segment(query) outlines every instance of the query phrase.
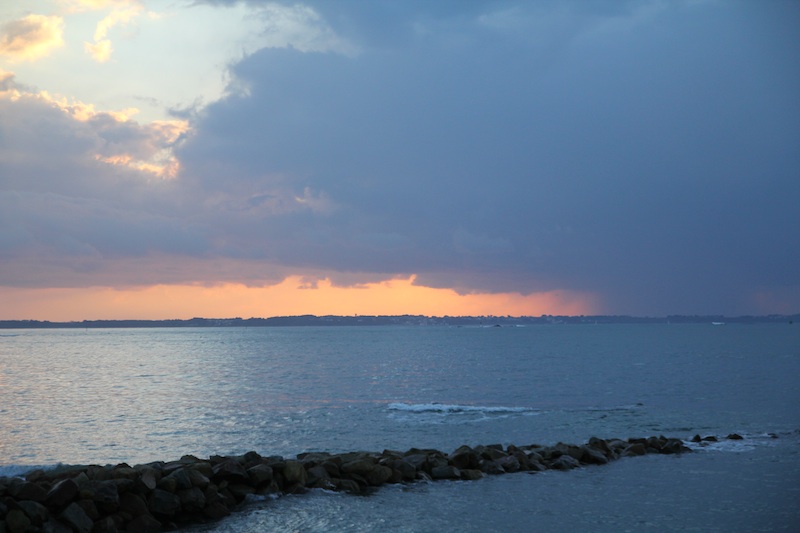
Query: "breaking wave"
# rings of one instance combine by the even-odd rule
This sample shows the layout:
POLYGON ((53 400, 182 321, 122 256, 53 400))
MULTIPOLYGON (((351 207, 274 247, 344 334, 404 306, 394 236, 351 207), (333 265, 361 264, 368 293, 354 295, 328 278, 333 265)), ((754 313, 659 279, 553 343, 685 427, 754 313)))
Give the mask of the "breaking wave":
POLYGON ((387 409, 394 411, 400 411, 414 413, 440 413, 444 414, 459 413, 496 414, 502 415, 507 414, 535 414, 541 411, 535 408, 523 407, 487 406, 480 406, 453 404, 427 403, 421 404, 410 404, 399 402, 389 403, 387 409))

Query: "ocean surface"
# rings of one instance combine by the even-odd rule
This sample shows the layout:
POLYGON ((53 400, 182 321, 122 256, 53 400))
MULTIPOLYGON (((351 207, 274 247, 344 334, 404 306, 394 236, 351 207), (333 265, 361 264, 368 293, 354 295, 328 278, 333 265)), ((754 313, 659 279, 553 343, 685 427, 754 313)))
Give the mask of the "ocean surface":
POLYGON ((478 481, 385 486, 368 497, 313 491, 307 494, 255 500, 221 523, 195 527, 193 531, 475 531, 800 531, 800 325, 590 324, 517 327, 335 327, 0 330, 0 476, 58 464, 133 464, 176 459, 183 455, 241 454, 249 450, 288 457, 307 451, 402 450, 417 446, 450 452, 461 445, 584 443, 592 436, 621 438, 660 435, 689 439, 694 435, 742 434, 744 441, 723 440, 680 456, 650 456, 622 459, 606 466, 491 477, 478 481))

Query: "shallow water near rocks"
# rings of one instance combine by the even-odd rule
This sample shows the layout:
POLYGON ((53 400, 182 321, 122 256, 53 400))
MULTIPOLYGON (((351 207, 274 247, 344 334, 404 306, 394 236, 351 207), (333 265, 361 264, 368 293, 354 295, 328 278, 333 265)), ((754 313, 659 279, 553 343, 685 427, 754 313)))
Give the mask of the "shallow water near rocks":
POLYGON ((477 481, 388 486, 367 497, 320 492, 253 503, 227 520, 197 529, 204 531, 519 531, 635 531, 651 528, 706 531, 800 530, 800 434, 800 327, 793 325, 648 325, 561 325, 514 328, 381 327, 86 330, 15 330, 0 338, 0 475, 58 463, 134 463, 249 451, 291 457, 300 452, 433 448, 448 452, 463 444, 583 443, 590 437, 676 436, 743 434, 745 441, 722 441, 681 457, 640 457, 576 471, 505 475, 477 481))

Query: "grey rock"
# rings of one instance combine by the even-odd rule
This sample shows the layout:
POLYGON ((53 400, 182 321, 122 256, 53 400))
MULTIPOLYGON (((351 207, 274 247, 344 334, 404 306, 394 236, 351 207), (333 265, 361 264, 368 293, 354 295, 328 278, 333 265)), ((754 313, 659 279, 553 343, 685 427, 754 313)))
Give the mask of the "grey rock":
POLYGON ((245 469, 239 462, 233 459, 227 459, 213 467, 213 480, 218 481, 223 480, 231 482, 245 483, 249 482, 249 478, 245 469))
POLYGON ((145 500, 140 495, 128 492, 121 495, 120 500, 120 511, 128 514, 133 518, 146 514, 150 514, 145 500))
POLYGON ((21 533, 25 532, 27 528, 31 526, 31 520, 21 509, 13 509, 8 512, 5 518, 5 525, 8 533, 21 533))
MULTIPOLYGON (((262 463, 249 468, 247 471, 248 476, 253 486, 258 487, 271 483, 273 479, 273 471, 271 467, 262 463)), ((322 468, 323 471, 324 468, 318 466, 313 468, 322 468)))
POLYGON ((74 502, 67 506, 65 510, 61 513, 60 518, 63 522, 67 523, 76 533, 89 533, 93 526, 93 521, 79 504, 74 502))
POLYGON ((160 489, 155 489, 148 498, 148 507, 151 513, 166 516, 174 516, 180 509, 180 500, 176 494, 160 489))
MULTIPOLYGON (((286 460, 283 467, 282 472, 281 472, 288 486, 295 485, 300 485, 304 486, 307 483, 308 475, 306 470, 302 463, 298 461, 286 460)), ((248 482, 249 478, 247 478, 248 482)))
POLYGON ((178 468, 166 476, 166 478, 171 478, 175 479, 176 483, 176 490, 186 490, 191 489, 193 485, 191 480, 185 468, 178 468))
POLYGON ((126 531, 129 533, 154 533, 162 531, 162 524, 152 516, 148 515, 140 515, 129 522, 126 526, 126 531))
POLYGON ((459 469, 451 465, 441 465, 432 468, 431 472, 431 476, 434 480, 451 479, 461 479, 461 474, 459 469))
POLYGON ((41 526, 49 517, 49 512, 45 506, 37 502, 27 500, 16 502, 19 507, 28 517, 34 526, 41 526))
POLYGON ((581 463, 576 459, 570 455, 566 454, 559 457, 552 462, 551 468, 559 470, 567 470, 579 467, 581 463))
POLYGON ((52 487, 48 492, 45 499, 45 503, 48 507, 61 508, 65 506, 77 497, 79 489, 77 483, 72 479, 65 479, 52 486, 52 487))
POLYGON ((177 494, 180 500, 181 508, 186 512, 193 512, 202 511, 206 504, 206 499, 202 490, 196 486, 188 489, 179 490, 177 494))

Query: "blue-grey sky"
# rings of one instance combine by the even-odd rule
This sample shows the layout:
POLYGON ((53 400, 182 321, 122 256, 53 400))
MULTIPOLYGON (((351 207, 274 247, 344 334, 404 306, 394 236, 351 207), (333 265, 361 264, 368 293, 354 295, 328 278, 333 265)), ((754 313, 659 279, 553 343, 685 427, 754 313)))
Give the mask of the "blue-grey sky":
POLYGON ((788 1, 484 2, 286 2, 73 0, 69 2, 34 2, 35 11, 0 9, 0 285, 20 289, 235 284, 267 286, 298 275, 309 288, 320 278, 342 287, 413 277, 413 284, 471 294, 567 294, 592 301, 591 312, 615 314, 754 314, 800 312, 800 3, 788 1))

